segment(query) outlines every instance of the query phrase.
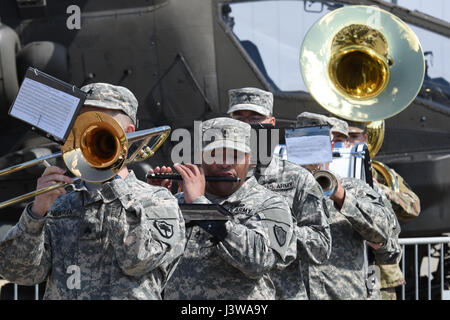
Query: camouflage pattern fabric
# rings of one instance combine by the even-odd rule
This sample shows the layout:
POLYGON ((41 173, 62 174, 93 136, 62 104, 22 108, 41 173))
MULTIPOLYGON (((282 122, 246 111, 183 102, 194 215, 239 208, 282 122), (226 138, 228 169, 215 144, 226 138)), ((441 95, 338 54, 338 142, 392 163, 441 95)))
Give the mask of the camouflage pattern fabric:
MULTIPOLYGON (((409 188, 401 176, 391 168, 390 168, 393 174, 395 175, 399 182, 399 192, 395 192, 384 184, 384 177, 376 171, 372 169, 373 177, 378 181, 374 184, 377 188, 381 189, 380 194, 384 194, 386 198, 385 201, 390 203, 396 215, 396 225, 399 225, 398 220, 407 221, 419 215, 420 213, 420 201, 416 194, 409 188)), ((404 276, 398 264, 399 263, 383 265, 377 261, 377 264, 380 269, 381 274, 380 285, 382 289, 394 288, 405 283, 404 276)), ((390 290, 389 293, 385 290, 381 290, 382 298, 390 300, 396 299, 396 295, 395 290, 390 290)), ((398 236, 400 232, 399 230, 395 235, 398 243, 398 236)))
POLYGON ((83 86, 81 90, 87 93, 87 96, 84 105, 88 106, 92 106, 100 108, 119 110, 123 111, 126 114, 133 120, 134 125, 137 125, 136 115, 138 107, 138 101, 132 92, 127 88, 104 83, 94 83, 83 86))
POLYGON ((397 300, 397 298, 395 288, 385 288, 380 290, 381 296, 381 300, 397 300))
POLYGON ((394 288, 405 283, 405 281, 402 272, 397 262, 397 264, 377 265, 379 266, 381 275, 380 284, 381 289, 392 288, 394 288))
POLYGON ((328 121, 331 127, 330 131, 333 132, 338 132, 344 135, 348 138, 349 135, 348 132, 349 131, 347 122, 334 117, 328 117, 328 121))
POLYGON ((251 126, 244 122, 230 118, 223 117, 219 117, 202 122, 201 127, 203 139, 202 140, 202 151, 210 151, 219 148, 228 148, 247 153, 251 151, 250 144, 251 126))
MULTIPOLYGON (((198 226, 188 227, 186 231, 188 238, 186 248, 182 259, 166 287, 164 294, 164 299, 231 299, 236 300, 275 299, 275 289, 268 272, 274 268, 283 268, 295 259, 295 243, 293 233, 293 224, 288 205, 283 198, 259 185, 254 177, 250 177, 240 188, 227 198, 219 198, 209 194, 196 199, 193 203, 216 203, 221 205, 230 212, 231 219, 225 223, 226 235, 221 241, 198 226)), ((183 193, 176 194, 181 204, 184 202, 183 193)))
POLYGON ((373 179, 374 177, 379 183, 380 188, 382 188, 387 197, 391 203, 395 213, 400 221, 408 221, 420 215, 420 200, 418 197, 411 189, 404 180, 394 169, 390 168, 395 176, 398 180, 399 184, 399 192, 395 192, 384 184, 384 178, 376 170, 372 170, 373 179))
MULTIPOLYGON (((381 197, 384 206, 389 214, 387 215, 388 223, 390 227, 389 229, 388 240, 384 246, 377 250, 373 250, 376 262, 378 266, 384 265, 388 265, 397 264, 401 258, 401 246, 399 243, 398 239, 401 229, 399 222, 394 212, 390 202, 386 196, 383 190, 378 183, 374 183, 373 188, 381 197)), ((380 282, 383 282, 382 278, 380 282)))
POLYGON ((364 261, 364 239, 371 242, 386 244, 378 250, 385 251, 379 258, 384 258, 383 263, 388 263, 390 258, 392 263, 397 262, 401 253, 391 246, 390 237, 392 233, 390 224, 393 213, 390 207, 385 206, 382 197, 367 184, 359 179, 337 177, 346 191, 345 199, 342 208, 338 210, 331 199, 326 199, 326 208, 329 212, 332 241, 331 255, 327 262, 321 265, 309 264, 309 276, 305 282, 309 294, 309 298, 313 300, 338 299, 368 299, 364 261))
POLYGON ((308 112, 303 112, 297 116, 296 120, 296 126, 299 127, 324 126, 326 125, 330 126, 329 119, 327 116, 319 114, 308 112))
POLYGON ((259 114, 263 115, 267 117, 273 113, 273 95, 271 92, 262 90, 257 88, 247 87, 248 88, 233 89, 229 90, 229 106, 227 114, 231 114, 233 112, 241 110, 246 110, 253 111, 259 114))
POLYGON ((271 277, 276 285, 277 293, 277 299, 307 299, 306 290, 302 279, 308 276, 303 264, 307 263, 319 264, 323 263, 328 259, 331 249, 331 241, 330 228, 324 208, 324 202, 322 190, 310 172, 298 165, 274 156, 267 167, 258 167, 254 173, 258 183, 284 197, 289 205, 295 224, 294 224, 297 246, 297 260, 284 270, 271 272, 271 277))
POLYGON ((46 216, 38 219, 32 216, 29 204, 22 214, 17 225, 13 227, 0 243, 0 275, 12 282, 22 285, 33 285, 47 280, 44 299, 161 299, 161 292, 183 253, 185 241, 184 221, 176 199, 164 188, 151 186, 137 179, 131 171, 124 179, 116 179, 100 185, 98 189, 88 191, 84 183, 80 184, 76 190, 60 197, 55 201, 46 216), (79 284, 71 280, 79 269, 79 284))

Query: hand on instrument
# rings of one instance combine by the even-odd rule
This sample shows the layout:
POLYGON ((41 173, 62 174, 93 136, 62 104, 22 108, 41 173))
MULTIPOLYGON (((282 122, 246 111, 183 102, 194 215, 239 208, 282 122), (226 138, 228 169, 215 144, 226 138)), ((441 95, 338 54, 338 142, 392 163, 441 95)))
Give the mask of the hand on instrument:
MULTIPOLYGON (((151 179, 147 178, 147 183, 156 186, 160 186, 165 187, 170 190, 171 190, 172 184, 172 180, 170 179, 151 179)), ((161 168, 158 166, 153 170, 154 169, 149 169, 148 174, 159 173, 165 173, 169 174, 173 173, 172 168, 163 166, 161 168)))
MULTIPOLYGON (((57 166, 51 166, 46 168, 41 177, 37 181, 37 190, 54 185, 60 183, 73 183, 73 179, 69 177, 64 175, 65 171, 57 166)), ((31 209, 34 215, 42 217, 44 216, 51 206, 54 201, 61 195, 66 194, 66 190, 62 187, 52 191, 36 196, 31 209)))
POLYGON ((342 208, 345 198, 345 190, 341 184, 340 183, 338 179, 337 180, 337 189, 335 193, 329 198, 334 201, 335 205, 339 210, 342 208))
POLYGON ((197 165, 189 164, 182 165, 180 164, 174 164, 174 168, 179 172, 183 179, 183 186, 184 198, 186 203, 192 203, 196 199, 201 196, 205 195, 205 189, 206 183, 204 174, 203 169, 196 166, 197 165))

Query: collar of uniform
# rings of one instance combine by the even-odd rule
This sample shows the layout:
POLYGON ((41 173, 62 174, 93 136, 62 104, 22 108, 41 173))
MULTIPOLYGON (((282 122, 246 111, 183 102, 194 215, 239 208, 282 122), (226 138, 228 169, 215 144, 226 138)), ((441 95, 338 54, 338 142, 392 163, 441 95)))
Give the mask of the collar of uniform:
POLYGON ((114 179, 103 184, 100 190, 100 193, 104 203, 109 203, 113 201, 118 198, 125 196, 131 193, 130 186, 129 188, 129 183, 136 179, 134 172, 130 171, 124 180, 120 178, 114 179))
POLYGON ((261 165, 259 165, 255 171, 255 175, 258 179, 261 176, 266 176, 271 175, 279 177, 282 175, 284 162, 285 161, 280 158, 275 156, 272 156, 272 158, 270 162, 267 166, 261 165))
POLYGON ((99 190, 89 190, 86 185, 85 181, 81 181, 81 182, 74 184, 72 192, 80 192, 80 194, 83 198, 83 203, 85 206, 97 201, 101 200, 101 197, 98 191, 99 190))

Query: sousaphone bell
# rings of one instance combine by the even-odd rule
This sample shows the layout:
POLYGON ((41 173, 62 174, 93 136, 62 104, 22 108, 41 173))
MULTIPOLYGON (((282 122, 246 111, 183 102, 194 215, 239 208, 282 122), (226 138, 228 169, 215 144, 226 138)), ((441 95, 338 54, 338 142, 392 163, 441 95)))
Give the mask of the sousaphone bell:
MULTIPOLYGON (((312 26, 306 35, 300 51, 300 64, 303 80, 312 97, 324 108, 332 114, 344 119, 353 121, 366 122, 369 134, 368 148, 372 159, 381 147, 384 136, 384 120, 399 113, 410 105, 421 89, 425 73, 425 61, 422 48, 417 37, 407 24, 391 13, 373 6, 348 6, 329 12, 312 26)), ((373 161, 386 181, 392 181, 392 175, 373 161)))

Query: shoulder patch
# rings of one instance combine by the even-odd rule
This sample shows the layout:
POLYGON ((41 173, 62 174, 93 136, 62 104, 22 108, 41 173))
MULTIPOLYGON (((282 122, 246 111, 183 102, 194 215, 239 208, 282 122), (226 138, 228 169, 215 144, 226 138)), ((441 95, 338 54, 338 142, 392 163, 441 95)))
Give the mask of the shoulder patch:
POLYGON ((275 237, 280 247, 284 246, 284 245, 286 242, 286 237, 287 233, 281 226, 275 225, 274 226, 274 231, 275 237))
POLYGON ((170 224, 162 220, 156 220, 154 223, 154 225, 161 235, 163 237, 167 239, 170 239, 173 235, 173 225, 170 224))

